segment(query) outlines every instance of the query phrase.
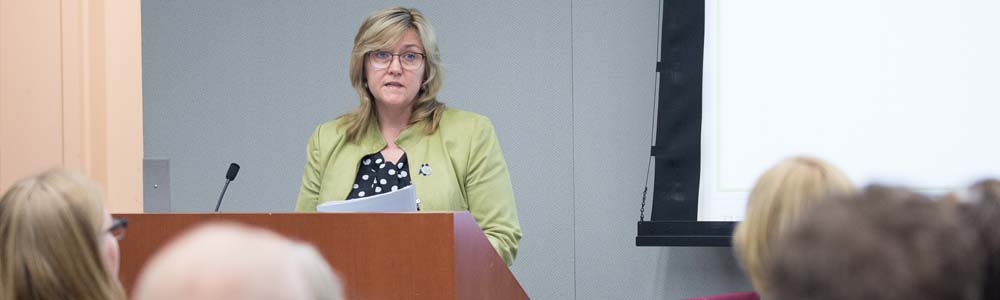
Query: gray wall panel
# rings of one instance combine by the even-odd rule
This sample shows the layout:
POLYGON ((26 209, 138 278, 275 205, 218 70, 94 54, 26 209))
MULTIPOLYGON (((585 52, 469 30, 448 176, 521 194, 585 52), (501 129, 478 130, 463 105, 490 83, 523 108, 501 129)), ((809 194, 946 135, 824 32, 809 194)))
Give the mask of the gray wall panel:
POLYGON ((694 247, 677 247, 673 248, 662 248, 656 260, 655 281, 652 287, 654 295, 651 299, 677 299, 736 291, 748 291, 752 289, 736 263, 730 248, 694 247))
POLYGON ((605 1, 573 1, 574 133, 575 200, 576 205, 575 216, 577 299, 648 299, 652 297, 657 254, 665 248, 641 248, 634 246, 640 199, 648 157, 654 93, 658 14, 656 1, 609 2, 605 1))
POLYGON ((240 174, 227 192, 223 211, 292 211, 305 157, 305 141, 316 124, 353 105, 351 92, 343 72, 348 62, 343 58, 350 48, 350 39, 344 40, 339 37, 352 36, 357 17, 325 2, 316 2, 309 6, 284 5, 268 1, 143 1, 143 51, 145 155, 149 157, 166 157, 172 160, 173 211, 207 211, 213 209, 229 162, 234 161, 243 165, 240 174))

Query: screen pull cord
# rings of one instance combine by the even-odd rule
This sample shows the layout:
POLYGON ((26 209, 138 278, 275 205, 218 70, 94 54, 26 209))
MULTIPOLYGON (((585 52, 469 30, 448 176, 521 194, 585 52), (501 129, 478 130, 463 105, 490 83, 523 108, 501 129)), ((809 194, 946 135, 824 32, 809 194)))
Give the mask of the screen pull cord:
MULTIPOLYGON (((650 167, 653 161, 653 156, 652 149, 654 146, 654 141, 656 125, 657 100, 660 72, 662 67, 663 67, 657 56, 657 61, 655 65, 655 71, 653 89, 652 93, 653 97, 651 103, 652 108, 650 111, 653 113, 650 131, 650 141, 649 143, 651 152, 647 162, 647 170, 644 182, 644 187, 642 193, 639 222, 645 222, 644 214, 648 189, 649 181, 650 167)), ((657 41, 657 53, 660 53, 660 48, 661 44, 660 40, 661 34, 658 28, 657 41)), ((658 15, 659 22, 662 22, 662 10, 663 0, 659 4, 658 15)))
MULTIPOLYGON (((651 102, 652 106, 651 112, 654 114, 652 119, 650 133, 650 148, 654 148, 654 142, 656 123, 657 101, 660 71, 663 66, 657 56, 657 61, 655 65, 655 78, 653 86, 653 98, 651 102)), ((652 149, 647 162, 647 170, 644 182, 644 187, 642 193, 639 222, 643 222, 647 195, 649 183, 650 166, 653 161, 652 149)), ((658 22, 662 24, 663 1, 659 1, 658 6, 658 22)), ((658 29, 657 38, 657 53, 660 53, 660 49, 661 43, 660 39, 661 35, 661 30, 658 29)), ((659 23, 657 28, 662 28, 659 23)))
POLYGON ((647 167, 646 178, 644 181, 644 187, 642 193, 642 198, 640 209, 640 213, 639 222, 643 222, 644 220, 644 213, 646 202, 648 188, 648 184, 650 167, 649 167, 652 162, 652 156, 650 156, 649 160, 647 163, 647 167))

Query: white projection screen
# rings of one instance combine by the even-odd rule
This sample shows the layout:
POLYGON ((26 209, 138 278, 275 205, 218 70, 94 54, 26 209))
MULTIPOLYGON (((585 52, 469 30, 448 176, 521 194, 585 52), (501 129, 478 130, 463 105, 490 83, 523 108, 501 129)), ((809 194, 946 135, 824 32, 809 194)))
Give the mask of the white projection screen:
POLYGON ((697 221, 739 221, 743 217, 746 199, 757 176, 783 158, 799 154, 819 157, 841 168, 859 186, 876 183, 906 186, 933 194, 962 188, 985 176, 1000 177, 1000 83, 1000 2, 969 0, 940 1, 868 0, 807 1, 791 0, 720 1, 706 0, 702 135, 702 158, 697 221))

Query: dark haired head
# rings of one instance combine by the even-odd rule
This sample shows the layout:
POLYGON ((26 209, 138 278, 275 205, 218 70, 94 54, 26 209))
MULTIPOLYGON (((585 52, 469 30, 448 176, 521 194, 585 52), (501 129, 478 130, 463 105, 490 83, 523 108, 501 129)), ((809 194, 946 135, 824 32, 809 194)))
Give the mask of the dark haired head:
POLYGON ((835 300, 846 299, 915 300, 980 299, 983 257, 978 236, 970 229, 955 205, 936 202, 925 196, 902 189, 873 186, 856 195, 843 196, 837 201, 824 201, 807 210, 789 232, 779 240, 775 249, 775 261, 770 271, 775 284, 771 298, 782 300, 835 300))

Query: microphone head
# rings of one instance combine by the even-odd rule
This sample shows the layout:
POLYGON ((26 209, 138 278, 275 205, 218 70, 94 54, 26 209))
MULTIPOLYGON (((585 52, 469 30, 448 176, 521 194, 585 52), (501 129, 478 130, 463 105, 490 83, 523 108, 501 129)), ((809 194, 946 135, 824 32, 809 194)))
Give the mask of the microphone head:
POLYGON ((226 179, 230 181, 234 181, 236 177, 236 176, 240 169, 239 165, 235 163, 231 163, 229 167, 226 175, 226 179))

